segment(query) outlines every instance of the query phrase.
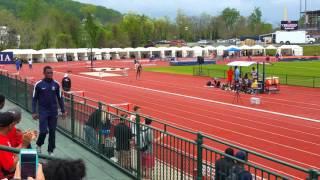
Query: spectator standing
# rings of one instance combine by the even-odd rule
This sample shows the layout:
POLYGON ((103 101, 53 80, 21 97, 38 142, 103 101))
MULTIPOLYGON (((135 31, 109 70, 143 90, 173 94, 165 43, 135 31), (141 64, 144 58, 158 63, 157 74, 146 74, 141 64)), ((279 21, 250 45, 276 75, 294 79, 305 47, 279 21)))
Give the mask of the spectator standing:
POLYGON ((240 72, 239 67, 235 66, 235 73, 234 71, 235 77, 235 81, 239 81, 240 76, 240 72))
MULTIPOLYGON (((232 167, 234 164, 233 160, 231 158, 224 156, 226 157, 221 158, 215 162, 215 179, 218 180, 224 180, 228 177, 232 167)), ((234 153, 233 149, 229 148, 228 147, 225 151, 225 154, 232 156, 234 155, 234 153)))
POLYGON ((234 73, 232 69, 232 68, 231 66, 227 72, 227 77, 228 75, 227 80, 227 82, 230 87, 232 84, 233 77, 234 73))
POLYGON ((106 125, 111 122, 101 115, 100 110, 97 109, 97 110, 92 113, 85 124, 84 129, 85 135, 85 139, 88 144, 92 146, 97 147, 98 143, 98 139, 99 131, 100 131, 105 127, 109 130, 111 125, 106 125), (102 117, 99 117, 100 116, 102 117))
POLYGON ((28 61, 29 69, 32 70, 32 67, 33 63, 32 59, 29 59, 28 61))
POLYGON ((68 74, 66 73, 64 76, 63 80, 62 78, 62 86, 63 90, 67 92, 71 90, 71 79, 70 79, 68 74))
POLYGON ((130 143, 132 136, 132 132, 130 128, 125 124, 125 115, 122 115, 120 119, 120 123, 115 126, 115 131, 116 145, 116 149, 118 152, 118 157, 120 165, 121 166, 127 169, 129 169, 131 164, 130 159, 130 143))
POLYGON ((251 73, 252 81, 254 81, 258 79, 258 75, 256 70, 255 67, 252 67, 251 73))
POLYGON ((60 87, 59 83, 53 79, 53 69, 49 66, 45 66, 43 70, 44 78, 36 83, 34 87, 32 105, 32 113, 33 119, 39 119, 39 129, 40 133, 38 139, 36 143, 38 152, 41 153, 41 147, 44 143, 49 128, 49 138, 48 151, 49 155, 53 155, 53 152, 55 148, 55 133, 57 124, 58 114, 58 109, 57 100, 61 108, 62 118, 64 119, 66 114, 65 113, 64 104, 60 87))
MULTIPOLYGON (((140 107, 138 106, 134 106, 133 109, 134 111, 130 117, 130 126, 133 138, 132 137, 132 141, 131 143, 133 147, 137 144, 137 140, 136 135, 137 134, 136 127, 136 114, 139 114, 140 112, 140 107)), ((132 164, 132 168, 135 169, 136 169, 137 155, 136 157, 137 152, 136 148, 133 148, 131 150, 132 164)))
POLYGON ((23 64, 23 60, 20 60, 20 70, 22 70, 23 64))
MULTIPOLYGON (((251 173, 246 170, 245 171, 244 164, 242 162, 238 161, 236 161, 236 163, 232 166, 229 177, 230 180, 252 180, 252 176, 251 173)), ((241 161, 246 161, 246 153, 242 151, 240 151, 236 153, 235 157, 238 159, 243 160, 241 161)))
POLYGON ((142 127, 141 134, 141 152, 142 162, 143 174, 146 179, 150 179, 152 174, 152 169, 154 166, 153 146, 152 141, 153 143, 153 138, 152 129, 148 126, 151 126, 152 120, 147 118, 146 120, 145 118, 145 126, 142 127))
POLYGON ((20 59, 16 58, 15 65, 16 65, 16 69, 19 73, 20 68, 21 64, 20 66, 21 62, 20 59))
POLYGON ((142 109, 138 106, 134 106, 133 109, 134 112, 131 114, 130 118, 129 118, 131 122, 130 122, 131 124, 130 125, 132 132, 133 136, 136 136, 136 114, 139 114, 140 113, 140 109, 142 109))

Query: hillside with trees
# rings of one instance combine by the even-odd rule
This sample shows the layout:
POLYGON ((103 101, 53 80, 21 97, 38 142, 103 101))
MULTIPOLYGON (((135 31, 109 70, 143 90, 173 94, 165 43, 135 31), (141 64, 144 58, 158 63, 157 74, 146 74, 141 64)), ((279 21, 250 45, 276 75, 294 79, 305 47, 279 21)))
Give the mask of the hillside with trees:
MULTIPOLYGON (((114 10, 99 6, 95 6, 81 3, 70 0, 0 0, 0 26, 7 26, 11 29, 11 33, 19 34, 21 37, 21 43, 20 48, 31 48, 35 49, 54 48, 78 48, 95 47, 99 48, 110 47, 125 47, 130 46, 134 47, 141 46, 153 41, 179 39, 183 39, 187 41, 197 41, 200 39, 212 40, 238 37, 242 35, 254 35, 272 32, 272 25, 262 21, 262 13, 259 8, 255 8, 249 17, 242 16, 238 10, 233 8, 227 8, 221 11, 218 16, 214 16, 204 13, 198 16, 188 16, 182 10, 178 10, 175 18, 170 17, 154 18, 139 14, 133 13, 122 14, 114 10)), ((13 44, 9 44, 5 47, 0 47, 1 49, 10 48, 15 48, 13 44)))

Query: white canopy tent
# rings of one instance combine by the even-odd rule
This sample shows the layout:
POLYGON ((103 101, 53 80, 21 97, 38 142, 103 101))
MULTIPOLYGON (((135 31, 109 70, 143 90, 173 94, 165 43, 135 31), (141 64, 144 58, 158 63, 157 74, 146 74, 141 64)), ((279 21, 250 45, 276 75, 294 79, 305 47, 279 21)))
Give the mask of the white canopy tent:
POLYGON ((242 45, 244 46, 240 46, 239 49, 242 50, 247 50, 251 49, 251 47, 246 45, 242 45))
POLYGON ((194 46, 193 48, 192 46, 193 53, 193 57, 202 56, 204 56, 203 48, 199 46, 194 46))
POLYGON ((263 46, 259 45, 255 45, 249 48, 252 50, 252 55, 258 55, 265 54, 265 48, 263 46))
POLYGON ((273 50, 271 49, 276 49, 278 48, 272 45, 270 45, 268 46, 264 49, 273 50))
POLYGON ((13 52, 13 56, 24 60, 31 59, 40 58, 42 61, 42 54, 40 52, 33 49, 7 49, 1 52, 13 52))
POLYGON ((228 63, 227 66, 232 66, 245 67, 252 66, 250 65, 256 64, 256 62, 250 61, 235 61, 228 63))
POLYGON ((218 57, 219 56, 221 56, 225 53, 223 52, 229 48, 226 47, 221 45, 217 47, 216 48, 218 57))
POLYGON ((277 52, 281 54, 283 56, 292 56, 290 55, 297 56, 303 56, 303 48, 301 46, 295 45, 284 45, 280 46, 277 50, 277 52))

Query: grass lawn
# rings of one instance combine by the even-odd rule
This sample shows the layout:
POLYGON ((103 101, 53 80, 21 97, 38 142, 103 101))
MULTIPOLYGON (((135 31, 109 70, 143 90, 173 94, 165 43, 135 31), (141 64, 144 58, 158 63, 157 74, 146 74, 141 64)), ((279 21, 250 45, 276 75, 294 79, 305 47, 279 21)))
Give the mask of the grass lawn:
MULTIPOLYGON (((267 76, 272 75, 279 76, 282 84, 299 85, 308 86, 313 87, 313 80, 316 87, 320 87, 320 61, 305 61, 303 62, 299 61, 294 62, 279 62, 272 65, 266 65, 266 72, 267 76), (305 77, 309 75, 311 77, 305 77), (317 77, 319 78, 312 78, 317 77)), ((169 66, 167 67, 149 67, 145 68, 146 71, 166 73, 176 74, 193 75, 193 68, 199 66, 169 66)), ((204 72, 206 76, 225 78, 225 72, 229 67, 225 65, 203 65, 204 72)), ((245 72, 250 72, 251 67, 246 67, 242 69, 245 72)))

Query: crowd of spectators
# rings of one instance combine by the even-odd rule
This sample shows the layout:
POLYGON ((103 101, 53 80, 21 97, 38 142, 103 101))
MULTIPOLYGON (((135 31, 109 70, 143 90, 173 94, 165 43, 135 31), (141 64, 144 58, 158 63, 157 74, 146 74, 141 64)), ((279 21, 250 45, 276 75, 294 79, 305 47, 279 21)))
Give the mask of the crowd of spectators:
POLYGON ((231 66, 227 72, 227 78, 225 83, 221 81, 217 78, 213 78, 206 83, 206 86, 211 87, 220 88, 223 90, 229 90, 241 92, 249 94, 255 94, 258 89, 258 74, 254 66, 250 72, 250 76, 248 73, 241 74, 240 72, 240 68, 236 66, 234 69, 231 66))
POLYGON ((219 159, 215 162, 215 179, 218 180, 252 180, 252 176, 250 172, 245 169, 245 166, 243 162, 247 161, 246 160, 246 153, 243 151, 238 151, 234 156, 234 150, 228 147, 225 151, 226 156, 223 157, 219 159))
MULTIPOLYGON (((33 141, 37 138, 38 134, 37 130, 30 130, 24 131, 16 127, 23 119, 20 108, 14 108, 3 111, 2 110, 5 104, 5 97, 0 94, 0 145, 15 148, 23 149, 30 148, 33 141)), ((36 177, 31 177, 27 179, 45 180, 57 180, 55 179, 64 180, 80 180, 84 178, 86 174, 84 162, 81 160, 67 160, 58 159, 54 160, 50 160, 45 163, 39 163, 36 177)), ((19 163, 19 156, 11 152, 0 150, 0 180, 9 180, 13 179, 17 180, 21 179, 21 171, 19 163)))

